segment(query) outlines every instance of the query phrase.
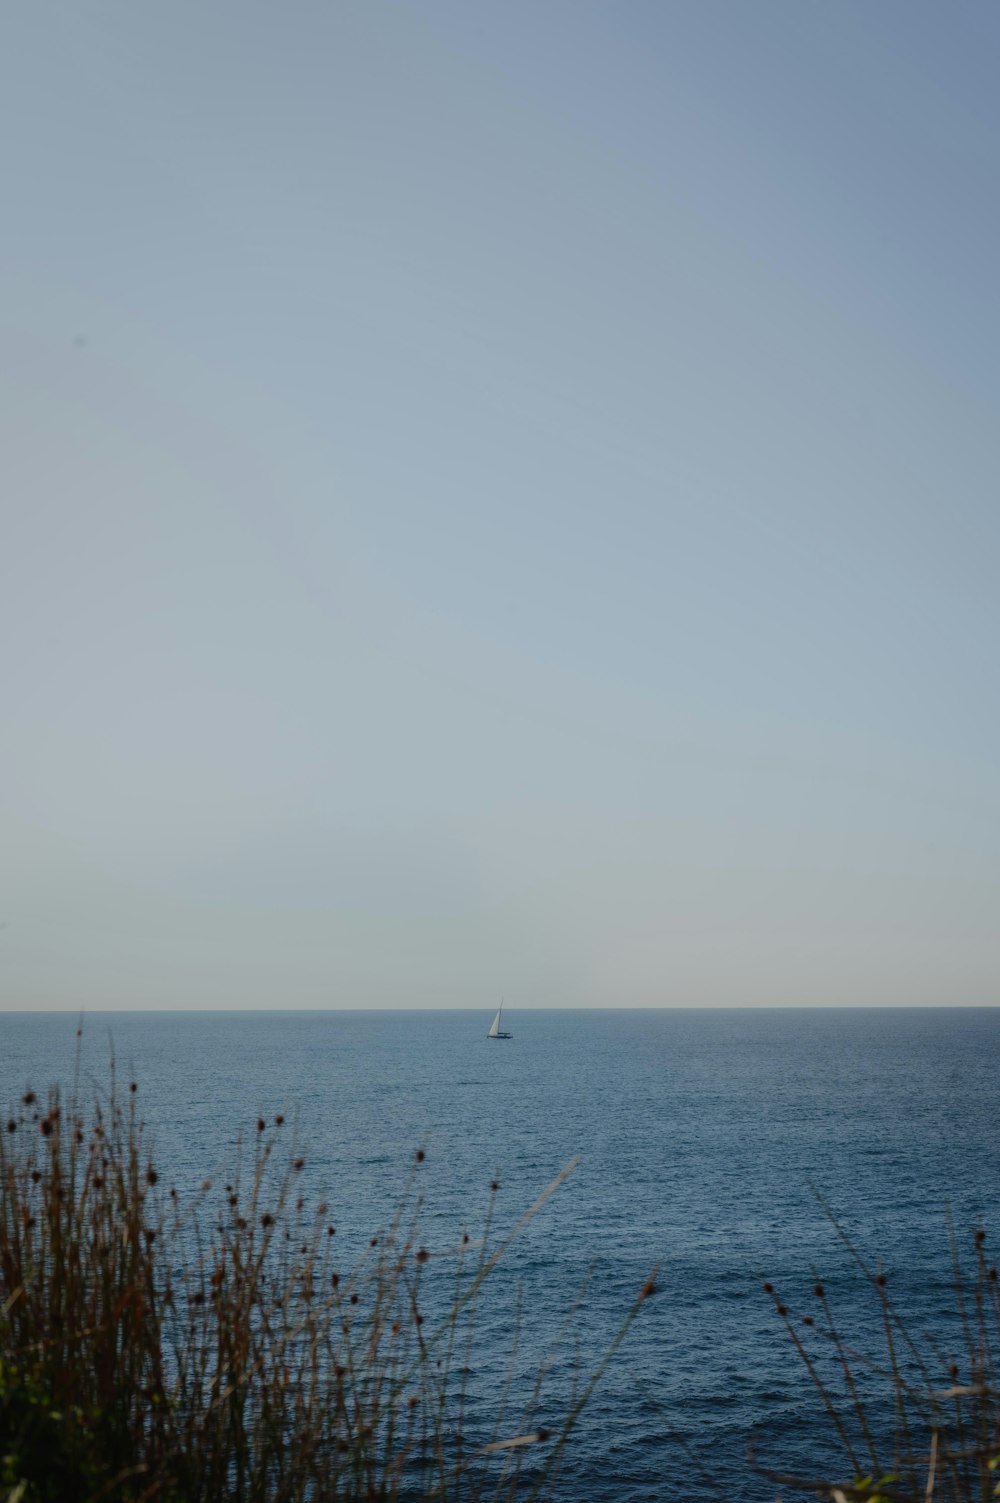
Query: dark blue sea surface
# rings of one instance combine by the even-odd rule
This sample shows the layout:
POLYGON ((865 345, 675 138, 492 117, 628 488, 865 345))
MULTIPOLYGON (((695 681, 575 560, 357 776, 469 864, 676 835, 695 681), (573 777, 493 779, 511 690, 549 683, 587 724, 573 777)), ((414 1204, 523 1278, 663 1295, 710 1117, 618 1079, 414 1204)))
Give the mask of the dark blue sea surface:
MULTIPOLYGON (((761 1283, 769 1278, 796 1313, 813 1310, 812 1285, 822 1275, 848 1339, 879 1355, 879 1327, 871 1292, 816 1196, 821 1194, 865 1257, 880 1261, 912 1327, 952 1340, 954 1301, 948 1216, 962 1248, 995 1211, 1000 1161, 1000 1010, 538 1011, 504 1014, 512 1041, 486 1041, 491 1012, 93 1013, 85 1020, 80 1078, 106 1086, 110 1036, 121 1072, 136 1079, 161 1171, 184 1190, 227 1170, 238 1136, 252 1137, 256 1116, 286 1112, 306 1158, 305 1181, 334 1206, 346 1258, 389 1219, 419 1146, 424 1148, 425 1240, 442 1248, 481 1228, 495 1175, 500 1179, 496 1227, 508 1228, 571 1157, 581 1162, 501 1262, 481 1309, 472 1379, 473 1410, 486 1414, 502 1387, 521 1290, 519 1383, 557 1342, 567 1313, 578 1304, 543 1393, 541 1417, 555 1423, 575 1380, 597 1362, 654 1265, 660 1264, 657 1293, 643 1308, 576 1430, 557 1489, 563 1499, 773 1499, 777 1490, 747 1459, 804 1476, 843 1462, 827 1440, 829 1427, 761 1283)), ((64 1014, 0 1014, 0 1103, 73 1076, 76 1019, 64 1014)))

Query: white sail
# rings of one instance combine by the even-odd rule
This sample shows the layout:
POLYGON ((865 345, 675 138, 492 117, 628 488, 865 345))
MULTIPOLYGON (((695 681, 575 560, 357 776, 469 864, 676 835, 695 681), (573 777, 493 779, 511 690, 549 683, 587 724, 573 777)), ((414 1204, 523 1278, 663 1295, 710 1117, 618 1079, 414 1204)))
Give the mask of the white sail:
POLYGON ((502 1023, 502 1016, 503 1000, 501 1000, 501 1004, 487 1033, 487 1038, 503 1040, 512 1038, 512 1034, 504 1030, 502 1023))

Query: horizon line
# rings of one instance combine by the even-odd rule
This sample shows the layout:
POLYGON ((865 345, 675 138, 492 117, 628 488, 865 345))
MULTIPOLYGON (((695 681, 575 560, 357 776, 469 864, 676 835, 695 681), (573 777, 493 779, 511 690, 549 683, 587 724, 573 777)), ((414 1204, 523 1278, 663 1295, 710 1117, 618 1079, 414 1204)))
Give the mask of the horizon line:
MULTIPOLYGON (((614 1005, 592 1004, 503 1005, 513 1012, 693 1012, 823 1011, 899 1011, 932 1010, 953 1011, 994 1010, 1000 1008, 1000 1001, 971 1003, 918 1002, 856 1003, 728 1003, 628 1004, 614 1005)), ((489 1013, 493 1008, 493 1002, 480 1005, 400 1006, 377 1004, 365 1006, 334 1005, 287 1007, 225 1004, 214 1007, 163 1006, 29 1007, 0 1007, 0 1016, 83 1016, 106 1013, 192 1015, 250 1012, 277 1015, 312 1013, 489 1013)))

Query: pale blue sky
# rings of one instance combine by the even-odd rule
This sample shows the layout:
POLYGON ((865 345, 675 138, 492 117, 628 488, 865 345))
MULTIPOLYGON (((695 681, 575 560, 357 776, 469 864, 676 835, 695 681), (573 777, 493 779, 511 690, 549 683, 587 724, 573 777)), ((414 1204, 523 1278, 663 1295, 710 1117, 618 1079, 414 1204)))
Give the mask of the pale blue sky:
POLYGON ((0 66, 0 441, 3 458, 0 1006, 494 1006, 655 1005, 990 1003, 1000 1001, 1000 719, 997 683, 1000 10, 992 3, 694 0, 683 3, 458 3, 33 0, 6 8, 0 66))

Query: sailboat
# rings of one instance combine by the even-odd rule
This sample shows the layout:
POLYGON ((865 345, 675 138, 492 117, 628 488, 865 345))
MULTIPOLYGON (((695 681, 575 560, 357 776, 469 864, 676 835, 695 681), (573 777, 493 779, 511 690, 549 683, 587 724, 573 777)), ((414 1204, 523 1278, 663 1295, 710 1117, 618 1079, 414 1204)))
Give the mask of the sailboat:
POLYGON ((509 1039, 513 1037, 512 1033, 502 1030, 502 1002, 496 1014, 486 1036, 489 1039, 509 1039))

